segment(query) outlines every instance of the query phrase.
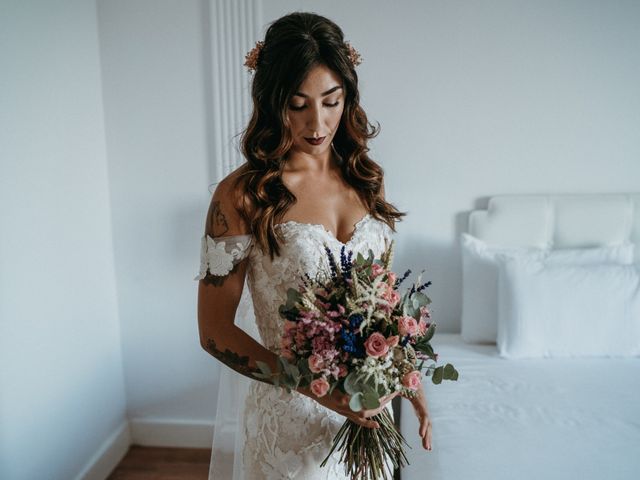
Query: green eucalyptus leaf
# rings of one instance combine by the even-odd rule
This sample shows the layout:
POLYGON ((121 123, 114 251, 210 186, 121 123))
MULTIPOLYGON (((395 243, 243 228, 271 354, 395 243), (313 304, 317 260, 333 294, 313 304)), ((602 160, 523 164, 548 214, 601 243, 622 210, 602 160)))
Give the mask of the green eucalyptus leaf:
POLYGON ((339 382, 334 382, 336 383, 331 384, 329 389, 328 394, 330 395, 338 385, 339 382))
POLYGON ((272 372, 268 364, 264 362, 256 360, 256 364, 263 374, 270 376, 272 372))
POLYGON ((457 380, 458 376, 458 372, 457 371, 453 365, 449 363, 448 363, 444 366, 443 373, 443 377, 444 379, 453 380, 457 380))
POLYGON ((308 359, 299 359, 297 366, 299 371, 303 375, 309 375, 311 372, 308 366, 308 359))
POLYGON ((434 384, 439 384, 442 382, 443 376, 443 368, 444 367, 440 366, 436 368, 433 370, 432 381, 434 384))
POLYGON ((297 289, 289 287, 287 291, 287 297, 286 304, 287 308, 292 308, 300 302, 302 298, 302 295, 297 289))
POLYGON ((431 302, 429 298, 425 293, 421 292, 415 292, 413 296, 413 300, 419 304, 419 306, 423 306, 427 305, 431 302))
POLYGON ((425 334, 425 341, 429 342, 432 338, 435 332, 436 326, 436 324, 435 323, 431 323, 425 334))
POLYGON ((372 409, 379 408, 380 404, 378 396, 376 392, 371 390, 367 390, 363 393, 362 400, 362 404, 365 409, 372 409))
POLYGON ((353 373, 348 374, 344 381, 344 388, 348 395, 353 395, 361 390, 358 384, 358 376, 356 372, 351 372, 353 373))
POLYGON ((277 361, 279 367, 279 371, 283 373, 289 373, 288 366, 288 362, 283 357, 279 357, 278 356, 277 361))
POLYGON ((356 411, 357 412, 363 410, 362 399, 362 394, 361 392, 357 392, 351 396, 349 403, 349 405, 352 411, 356 411))

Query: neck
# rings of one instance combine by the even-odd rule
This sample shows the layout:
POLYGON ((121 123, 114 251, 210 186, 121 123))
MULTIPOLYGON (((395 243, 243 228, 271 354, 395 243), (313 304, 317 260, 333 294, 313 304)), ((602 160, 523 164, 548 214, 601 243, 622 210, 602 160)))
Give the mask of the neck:
POLYGON ((325 151, 317 155, 314 155, 303 152, 291 151, 287 154, 285 167, 287 170, 298 171, 304 171, 316 173, 327 173, 338 168, 338 165, 332 148, 330 148, 325 151))

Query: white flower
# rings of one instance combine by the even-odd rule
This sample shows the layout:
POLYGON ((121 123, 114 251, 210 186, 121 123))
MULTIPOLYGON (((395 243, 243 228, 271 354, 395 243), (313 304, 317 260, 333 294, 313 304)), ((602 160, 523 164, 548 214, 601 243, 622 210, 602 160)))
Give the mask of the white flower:
POLYGON ((233 256, 231 253, 227 253, 225 249, 225 242, 221 241, 217 242, 209 236, 207 236, 207 247, 206 258, 208 263, 209 271, 212 275, 226 275, 233 267, 233 256))
POLYGON ((233 268, 238 263, 249 255, 253 241, 253 237, 248 234, 244 234, 220 237, 215 239, 206 234, 201 237, 200 268, 200 272, 193 280, 200 280, 205 278, 208 270, 211 275, 223 276, 228 274, 233 268))

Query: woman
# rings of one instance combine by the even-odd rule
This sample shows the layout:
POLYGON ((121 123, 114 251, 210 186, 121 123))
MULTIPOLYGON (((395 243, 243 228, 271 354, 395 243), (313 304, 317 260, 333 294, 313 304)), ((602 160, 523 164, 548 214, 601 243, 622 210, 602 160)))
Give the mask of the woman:
MULTIPOLYGON (((255 380, 256 362, 260 360, 276 370, 283 321, 277 307, 285 301, 287 288, 296 286, 304 272, 313 277, 320 269, 329 269, 323 247, 327 245, 337 255, 342 247, 365 254, 371 248, 378 257, 390 240, 396 220, 406 215, 384 200, 383 169, 367 156, 367 141, 378 133, 369 123, 359 103, 358 81, 355 66, 360 62, 358 53, 344 41, 341 29, 329 19, 312 13, 295 12, 272 22, 263 41, 247 55, 247 66, 256 71, 252 82, 253 114, 242 140, 242 153, 248 161, 221 181, 213 194, 202 240, 202 256, 198 300, 198 315, 201 344, 206 350, 235 371, 255 380), (233 323, 246 277, 262 345, 233 323)), ((252 479, 274 478, 332 479, 347 478, 335 457, 323 468, 319 467, 345 417, 367 428, 379 428, 370 417, 389 407, 394 394, 382 399, 380 408, 356 413, 350 410, 347 396, 334 389, 333 394, 317 397, 304 387, 290 394, 262 380, 250 382, 247 397, 243 401, 243 476, 236 471, 233 477, 252 479)), ((424 449, 431 449, 431 426, 424 391, 412 402, 420 423, 419 431, 424 449)))

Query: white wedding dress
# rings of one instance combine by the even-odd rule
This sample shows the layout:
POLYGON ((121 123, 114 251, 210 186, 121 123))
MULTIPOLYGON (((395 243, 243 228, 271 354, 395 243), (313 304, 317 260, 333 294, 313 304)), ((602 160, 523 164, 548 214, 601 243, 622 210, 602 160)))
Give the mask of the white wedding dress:
MULTIPOLYGON (((324 467, 319 466, 330 450, 333 438, 347 418, 324 407, 314 400, 295 391, 290 394, 283 389, 261 382, 252 380, 225 367, 221 367, 218 410, 209 480, 278 480, 285 479, 326 480, 347 479, 343 465, 339 463, 339 453, 335 452, 324 467)), ((285 301, 287 288, 298 286, 299 279, 306 272, 312 279, 320 269, 328 271, 329 265, 324 245, 329 247, 339 263, 341 247, 345 246, 345 254, 352 250, 354 259, 359 251, 366 257, 370 248, 378 258, 391 241, 393 232, 387 224, 368 214, 355 224, 352 237, 344 244, 321 225, 290 221, 275 225, 282 232, 285 242, 281 246, 281 254, 273 260, 253 242, 245 254, 249 259, 245 293, 236 317, 236 323, 244 329, 258 328, 254 331, 255 338, 269 350, 278 353, 283 322, 277 308, 285 301)), ((387 403, 387 409, 393 418, 391 403, 387 403)))

